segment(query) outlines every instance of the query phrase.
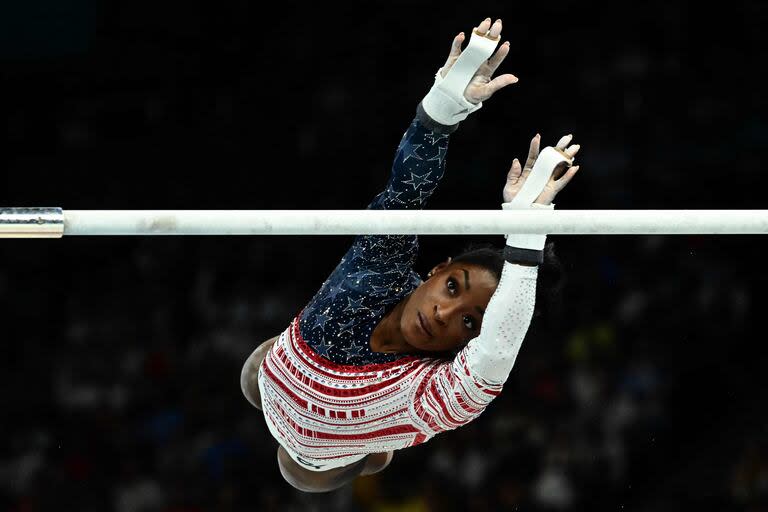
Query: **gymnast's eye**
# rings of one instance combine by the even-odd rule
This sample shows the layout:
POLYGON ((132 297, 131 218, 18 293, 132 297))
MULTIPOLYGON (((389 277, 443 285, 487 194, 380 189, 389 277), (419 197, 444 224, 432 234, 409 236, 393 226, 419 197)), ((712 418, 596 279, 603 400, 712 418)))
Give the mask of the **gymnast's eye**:
POLYGON ((455 294, 457 290, 457 284, 454 278, 449 278, 446 285, 451 295, 455 295, 455 294))
POLYGON ((463 316, 464 325, 471 330, 475 330, 475 322, 474 318, 468 315, 463 316))

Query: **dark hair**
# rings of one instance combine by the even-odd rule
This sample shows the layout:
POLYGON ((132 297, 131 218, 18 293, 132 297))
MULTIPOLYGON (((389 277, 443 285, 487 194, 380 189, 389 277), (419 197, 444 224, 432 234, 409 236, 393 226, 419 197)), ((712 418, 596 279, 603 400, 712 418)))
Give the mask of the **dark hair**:
MULTIPOLYGON (((543 259, 543 263, 539 265, 536 295, 536 309, 534 315, 536 317, 540 316, 544 310, 559 309, 559 303, 561 299, 561 292, 565 284, 566 278, 564 267, 555 252, 553 240, 545 244, 543 259)), ((464 249, 462 253, 452 258, 451 263, 462 262, 479 266, 489 271, 496 279, 500 280, 504 262, 503 249, 489 244, 472 244, 464 249)))

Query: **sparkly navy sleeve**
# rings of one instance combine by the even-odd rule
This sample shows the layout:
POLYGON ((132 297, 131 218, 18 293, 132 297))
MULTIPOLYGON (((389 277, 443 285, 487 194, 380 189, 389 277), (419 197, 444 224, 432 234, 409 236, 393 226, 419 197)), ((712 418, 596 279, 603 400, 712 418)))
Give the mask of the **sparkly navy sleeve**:
POLYGON ((449 136, 430 130, 417 116, 404 134, 397 149, 389 180, 384 191, 377 195, 367 209, 422 209, 436 188, 444 172, 449 136))
MULTIPOLYGON (((441 126, 434 123, 419 106, 416 117, 402 137, 397 149, 389 179, 384 190, 375 197, 366 208, 371 210, 392 209, 423 209, 428 199, 435 190, 444 173, 449 135, 440 130, 441 126)), ((367 251, 364 259, 355 261, 359 266, 379 266, 383 264, 413 267, 418 249, 418 239, 416 235, 362 235, 357 237, 348 255, 357 256, 360 251, 366 248, 378 248, 382 250, 367 251)))
MULTIPOLYGON (((393 361, 398 355, 371 353, 369 344, 372 331, 387 311, 404 298, 420 284, 421 280, 412 268, 417 256, 418 240, 416 235, 359 235, 336 268, 303 311, 299 325, 302 336, 317 353, 337 363, 358 365, 393 361)), ((416 117, 404 134, 397 148, 390 176, 383 191, 370 202, 367 209, 422 209, 435 189, 444 172, 449 137, 448 132, 428 118, 419 105, 416 117)))

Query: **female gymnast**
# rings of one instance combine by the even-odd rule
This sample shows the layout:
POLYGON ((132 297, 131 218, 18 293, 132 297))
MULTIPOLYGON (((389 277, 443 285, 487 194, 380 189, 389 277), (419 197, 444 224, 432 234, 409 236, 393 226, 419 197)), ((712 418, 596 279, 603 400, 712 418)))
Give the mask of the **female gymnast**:
MULTIPOLYGON (((278 464, 285 481, 305 492, 324 492, 339 488, 359 476, 379 472, 391 462, 393 451, 426 442, 440 432, 456 428, 476 418, 502 389, 527 331, 534 309, 538 263, 542 263, 545 235, 510 234, 503 252, 486 249, 473 251, 435 265, 424 282, 412 269, 418 249, 417 236, 360 235, 322 287, 282 334, 260 345, 247 359, 241 374, 241 389, 250 403, 262 410, 270 432, 278 442, 278 464)), ((496 91, 518 80, 510 74, 490 79, 509 51, 508 41, 496 51, 502 24, 487 18, 476 27, 466 48, 462 52, 463 32, 455 37, 446 63, 438 70, 433 87, 418 106, 416 116, 400 142, 386 189, 369 204, 370 209, 423 208, 444 173, 449 134, 496 91)), ((555 147, 539 151, 539 134, 532 139, 525 167, 515 158, 503 189, 504 209, 553 208, 552 201, 579 169, 571 165, 579 145, 569 146, 571 136, 563 137, 555 147), (557 157, 531 194, 531 185, 542 173, 539 164, 547 151, 557 157)))

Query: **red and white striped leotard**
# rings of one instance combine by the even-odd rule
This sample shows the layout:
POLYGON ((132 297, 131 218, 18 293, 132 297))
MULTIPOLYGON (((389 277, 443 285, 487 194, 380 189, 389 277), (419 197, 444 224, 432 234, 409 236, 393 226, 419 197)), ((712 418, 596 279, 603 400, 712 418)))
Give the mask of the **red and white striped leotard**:
POLYGON ((480 334, 451 360, 409 356, 392 362, 361 366, 334 363, 313 351, 301 336, 298 315, 272 347, 260 367, 259 380, 263 412, 270 432, 295 460, 310 470, 321 471, 350 464, 370 453, 378 453, 410 447, 427 441, 440 432, 454 429, 475 419, 499 393, 511 370, 529 326, 534 309, 537 268, 505 263, 499 284, 486 309, 480 334))

